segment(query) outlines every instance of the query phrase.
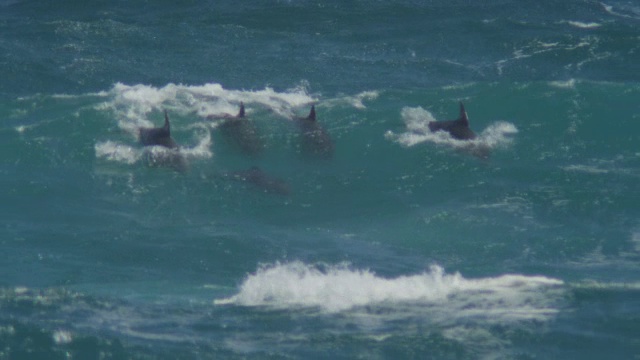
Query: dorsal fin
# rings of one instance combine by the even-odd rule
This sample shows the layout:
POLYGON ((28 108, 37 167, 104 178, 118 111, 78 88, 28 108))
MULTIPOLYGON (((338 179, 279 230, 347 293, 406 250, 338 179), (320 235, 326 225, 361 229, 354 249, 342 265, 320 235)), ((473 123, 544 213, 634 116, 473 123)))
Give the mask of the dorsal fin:
POLYGON ((168 114, 166 108, 164 111, 165 119, 165 121, 163 129, 169 134, 170 134, 170 124, 168 114))
POLYGON ((242 103, 241 101, 239 113, 237 115, 238 118, 244 118, 245 116, 245 109, 243 101, 242 103))
POLYGON ((312 105, 310 112, 307 118, 309 120, 315 121, 316 120, 316 116, 315 105, 312 105))
POLYGON ((458 121, 462 122, 464 125, 469 126, 469 124, 468 117, 463 104, 464 103, 460 102, 460 113, 458 121))

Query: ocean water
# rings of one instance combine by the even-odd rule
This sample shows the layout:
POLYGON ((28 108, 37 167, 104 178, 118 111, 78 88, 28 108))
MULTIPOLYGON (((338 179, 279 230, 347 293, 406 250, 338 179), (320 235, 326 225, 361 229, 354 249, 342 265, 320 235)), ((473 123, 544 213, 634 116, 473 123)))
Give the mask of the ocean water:
POLYGON ((635 359, 640 355, 640 3, 631 0, 349 1, 61 1, 1 0, 0 5, 0 243, 0 359, 635 359), (477 139, 463 142, 428 130, 428 121, 456 119, 462 101, 477 139), (166 109, 179 150, 140 146, 138 128, 162 125, 166 109), (315 104, 318 124, 330 139, 319 157, 293 119, 306 116, 315 104), (237 113, 241 102, 246 106, 249 134, 225 133, 222 116, 237 113), (247 153, 242 141, 260 144, 247 153))

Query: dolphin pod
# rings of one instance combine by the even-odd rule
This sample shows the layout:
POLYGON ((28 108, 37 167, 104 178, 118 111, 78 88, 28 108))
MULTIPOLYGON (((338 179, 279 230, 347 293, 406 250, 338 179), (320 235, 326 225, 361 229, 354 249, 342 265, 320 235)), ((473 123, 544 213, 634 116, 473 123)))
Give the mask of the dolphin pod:
MULTIPOLYGON (((150 128, 142 127, 138 128, 138 137, 140 144, 145 147, 144 159, 149 166, 167 166, 181 172, 187 171, 189 166, 185 157, 180 151, 180 147, 171 135, 171 126, 167 110, 164 111, 165 120, 163 126, 150 128)), ((205 117, 209 120, 224 120, 220 125, 221 132, 239 147, 241 151, 250 156, 257 156, 265 148, 254 124, 247 118, 244 103, 241 101, 238 113, 234 114, 209 115, 205 117)), ((304 117, 291 117, 299 129, 301 140, 301 148, 304 154, 325 158, 332 158, 334 150, 334 144, 328 132, 318 123, 315 105, 312 105, 308 115, 304 117)), ((258 167, 254 166, 246 170, 223 172, 220 177, 246 183, 264 192, 289 196, 290 190, 288 183, 281 179, 270 176, 258 167)), ((470 129, 468 116, 461 101, 459 117, 455 120, 435 121, 428 122, 428 127, 431 132, 445 131, 456 140, 468 141, 475 139, 477 135, 470 129)), ((471 151, 475 156, 488 157, 488 151, 482 151, 482 155, 471 151)))

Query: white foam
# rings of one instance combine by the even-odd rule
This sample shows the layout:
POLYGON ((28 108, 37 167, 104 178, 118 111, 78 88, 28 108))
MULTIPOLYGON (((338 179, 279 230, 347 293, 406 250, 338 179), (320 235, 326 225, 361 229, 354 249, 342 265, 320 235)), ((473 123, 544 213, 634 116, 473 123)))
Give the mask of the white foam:
POLYGON ((193 137, 196 139, 196 145, 192 147, 181 147, 180 150, 182 154, 188 157, 195 158, 210 158, 213 156, 213 152, 211 151, 212 139, 211 134, 205 127, 201 126, 195 126, 196 132, 193 137))
POLYGON ((619 166, 619 160, 623 160, 622 158, 614 160, 606 160, 602 159, 590 161, 590 164, 574 164, 561 167, 564 171, 571 172, 584 173, 594 175, 600 175, 613 174, 627 176, 637 177, 640 175, 636 169, 619 166))
POLYGON ((446 145, 455 148, 473 151, 481 151, 509 145, 512 141, 511 135, 519 132, 513 124, 502 121, 495 122, 491 124, 486 128, 473 140, 458 140, 454 138, 448 133, 443 131, 431 132, 428 127, 429 122, 436 120, 430 112, 420 107, 414 108, 406 107, 402 109, 401 114, 406 127, 406 132, 398 134, 388 131, 385 135, 386 138, 394 141, 404 146, 410 147, 425 142, 429 142, 441 145, 446 145))
POLYGON ((350 106, 357 109, 362 110, 367 108, 365 102, 377 99, 380 95, 380 91, 364 91, 353 95, 349 95, 341 94, 336 97, 332 98, 323 99, 322 102, 324 108, 330 108, 338 106, 344 107, 346 105, 350 106))
POLYGON ((572 284, 572 288, 587 290, 616 291, 640 291, 640 282, 605 282, 592 280, 588 280, 580 283, 572 284))
POLYGON ((593 29, 598 28, 602 26, 600 23, 591 22, 587 23, 578 21, 567 21, 568 24, 575 27, 585 29, 593 29))
POLYGON ((19 134, 23 134, 26 130, 28 127, 29 126, 21 125, 20 126, 16 126, 15 128, 16 132, 21 133, 19 134))
POLYGON ((67 331, 62 330, 58 330, 54 332, 52 336, 54 341, 57 345, 63 345, 71 343, 73 339, 73 337, 71 333, 67 331))
POLYGON ((347 97, 347 99, 353 107, 357 108, 358 109, 365 109, 366 107, 363 102, 363 101, 368 100, 374 100, 378 98, 379 96, 379 92, 377 91, 365 91, 351 97, 347 97))
POLYGON ((145 159, 156 159, 160 160, 165 159, 172 158, 176 151, 185 158, 210 158, 214 155, 211 150, 211 135, 207 132, 198 142, 196 146, 192 147, 182 147, 177 150, 173 149, 169 149, 161 146, 150 146, 142 148, 113 141, 109 141, 99 142, 94 146, 97 158, 104 159, 108 161, 131 165, 139 162, 145 159))
POLYGON ((509 136, 518 133, 517 127, 511 123, 503 121, 498 121, 491 124, 480 133, 478 137, 478 141, 483 144, 487 145, 491 148, 495 148, 511 144, 513 139, 509 136))
POLYGON ((576 84, 576 80, 574 79, 568 79, 570 80, 562 81, 553 81, 549 82, 549 85, 557 88, 568 89, 574 89, 576 84))
MULTIPOLYGON (((282 92, 278 92, 268 87, 262 90, 252 91, 224 89, 220 84, 213 83, 196 86, 169 84, 162 87, 155 87, 141 84, 133 85, 126 85, 118 82, 107 94, 106 101, 97 106, 98 110, 112 112, 120 128, 136 136, 138 127, 147 127, 158 126, 162 119, 161 111, 167 109, 170 113, 176 113, 183 117, 196 115, 201 118, 206 116, 227 113, 235 114, 238 110, 239 103, 243 102, 248 106, 259 106, 264 107, 284 117, 289 117, 292 113, 292 109, 315 101, 308 95, 305 88, 300 87, 282 92), (147 119, 151 114, 155 119, 147 119)), ((174 121, 172 130, 178 126, 174 121)))
POLYGON ((112 141, 107 141, 103 142, 99 142, 95 145, 96 157, 105 159, 111 161, 129 164, 133 164, 139 161, 142 155, 142 151, 141 150, 128 145, 112 141))
POLYGON ((488 210, 492 209, 503 210, 509 213, 520 214, 528 214, 532 206, 530 201, 522 197, 514 196, 507 196, 495 202, 490 203, 475 205, 471 205, 467 207, 472 208, 488 210))
POLYGON ((606 169, 602 169, 594 166, 584 165, 569 165, 561 168, 566 171, 576 172, 580 172, 592 174, 608 174, 610 171, 606 169))
POLYGON ((452 91, 467 89, 472 87, 476 85, 476 83, 474 82, 467 82, 469 83, 464 83, 454 84, 443 86, 443 90, 452 91))
POLYGON ((333 266, 307 265, 301 262, 283 263, 260 267, 256 273, 249 275, 241 285, 238 293, 230 298, 215 300, 215 305, 262 306, 280 309, 297 308, 316 308, 329 313, 348 311, 361 311, 371 307, 389 308, 391 318, 393 313, 407 315, 428 312, 430 318, 435 316, 444 320, 448 317, 482 318, 486 320, 506 321, 528 319, 545 319, 559 311, 555 307, 562 291, 563 281, 541 276, 506 275, 468 280, 458 273, 448 274, 439 266, 432 266, 429 270, 419 274, 387 278, 381 277, 368 270, 351 269, 346 263, 333 266))

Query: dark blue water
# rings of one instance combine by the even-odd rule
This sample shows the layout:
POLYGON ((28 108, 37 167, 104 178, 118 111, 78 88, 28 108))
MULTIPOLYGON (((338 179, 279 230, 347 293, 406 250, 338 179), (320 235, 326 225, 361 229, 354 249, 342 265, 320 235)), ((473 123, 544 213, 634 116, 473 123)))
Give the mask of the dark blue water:
POLYGON ((634 1, 500 1, 202 2, 49 2, 0 0, 0 125, 1 156, 0 359, 432 358, 436 359, 631 358, 640 356, 640 186, 640 30, 640 4, 634 1), (477 137, 466 142, 428 129, 428 121, 457 119, 462 101, 477 137), (138 144, 139 129, 163 125, 166 109, 178 150, 138 144), (242 102, 246 108, 246 123, 231 125, 224 119, 237 113, 242 102), (300 127, 297 118, 307 116, 315 104, 317 123, 300 127))

